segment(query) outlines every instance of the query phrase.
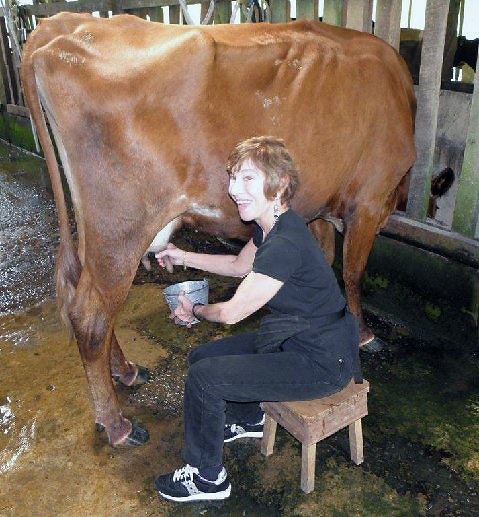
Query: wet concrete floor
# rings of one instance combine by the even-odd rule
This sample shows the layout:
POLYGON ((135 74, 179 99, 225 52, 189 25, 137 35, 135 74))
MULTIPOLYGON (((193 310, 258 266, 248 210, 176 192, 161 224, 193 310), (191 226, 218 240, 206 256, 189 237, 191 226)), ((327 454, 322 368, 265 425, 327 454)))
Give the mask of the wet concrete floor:
MULTIPOLYGON (((153 381, 139 388, 116 387, 125 414, 142 422, 150 431, 151 441, 141 448, 116 450, 109 447, 104 436, 95 431, 88 389, 76 346, 70 343, 58 320, 53 295, 53 260, 58 237, 55 213, 41 161, 0 145, 0 516, 60 515, 79 516, 170 515, 272 516, 401 515, 479 515, 479 359, 476 352, 436 348, 433 343, 416 340, 409 329, 393 321, 380 320, 370 313, 369 322, 387 345, 383 353, 361 355, 366 379, 370 380, 369 416, 363 420, 366 459, 360 467, 350 463, 346 432, 341 432, 317 444, 316 491, 306 496, 299 490, 300 444, 284 431, 279 429, 273 456, 264 459, 255 440, 238 441, 225 448, 225 464, 234 486, 231 499, 221 504, 172 505, 157 497, 151 484, 155 475, 179 467, 182 442, 181 403, 187 352, 200 343, 257 326, 257 315, 231 328, 204 322, 190 329, 174 327, 169 320, 161 289, 172 282, 205 277, 201 272, 177 271, 173 276, 155 268, 151 274, 140 268, 115 329, 128 359, 153 369, 153 381)), ((177 237, 181 245, 194 249, 221 251, 219 243, 203 235, 183 232, 177 237)), ((228 298, 238 282, 207 275, 210 281, 211 301, 228 298)))

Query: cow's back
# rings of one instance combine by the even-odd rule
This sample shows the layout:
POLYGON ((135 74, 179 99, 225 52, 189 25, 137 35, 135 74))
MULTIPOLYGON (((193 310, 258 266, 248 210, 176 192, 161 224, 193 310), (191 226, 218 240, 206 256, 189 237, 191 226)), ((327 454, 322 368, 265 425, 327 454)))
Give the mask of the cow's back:
MULTIPOLYGON (((142 199, 134 201, 134 211, 142 210, 147 217, 157 210, 157 200, 168 194, 181 193, 196 203, 217 206, 231 219, 237 214, 227 195, 224 165, 229 152, 238 141, 256 135, 267 134, 284 138, 301 171, 301 187, 295 199, 296 207, 305 217, 311 218, 321 211, 330 211, 341 217, 350 201, 367 203, 371 197, 385 199, 397 186, 414 159, 413 125, 415 104, 412 83, 404 63, 392 48, 373 36, 316 22, 194 27, 157 24, 126 15, 106 19, 63 13, 43 22, 33 34, 26 48, 26 57, 32 58, 43 97, 63 133, 65 148, 70 161, 83 169, 78 180, 92 188, 96 182, 104 185, 114 177, 115 186, 128 185, 132 200, 137 193, 142 199), (376 152, 377 160, 394 158, 398 167, 367 171, 355 169, 363 153, 376 152), (145 180, 151 187, 146 193, 141 186, 145 180), (167 193, 164 178, 168 178, 167 193)), ((99 192, 95 202, 104 203, 110 192, 99 192)))

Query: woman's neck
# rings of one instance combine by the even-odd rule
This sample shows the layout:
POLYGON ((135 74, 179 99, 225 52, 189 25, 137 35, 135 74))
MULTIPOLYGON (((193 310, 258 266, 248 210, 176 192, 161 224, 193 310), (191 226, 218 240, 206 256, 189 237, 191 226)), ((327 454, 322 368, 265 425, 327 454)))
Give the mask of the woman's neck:
MULTIPOLYGON (((264 238, 271 231, 274 226, 276 222, 274 217, 274 213, 270 213, 266 217, 256 220, 256 223, 259 225, 263 232, 264 238)), ((279 208, 277 213, 279 217, 290 208, 284 205, 279 208)))

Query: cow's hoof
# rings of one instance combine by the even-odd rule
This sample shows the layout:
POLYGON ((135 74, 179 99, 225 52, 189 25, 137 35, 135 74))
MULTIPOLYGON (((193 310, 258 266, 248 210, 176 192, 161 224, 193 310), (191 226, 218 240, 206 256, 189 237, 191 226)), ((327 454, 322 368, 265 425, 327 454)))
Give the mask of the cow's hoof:
POLYGON ((382 351, 385 345, 383 341, 382 341, 378 338, 373 336, 372 338, 364 342, 360 343, 360 349, 364 351, 375 353, 382 351))
MULTIPOLYGON (((149 433, 147 429, 142 426, 132 419, 131 424, 132 424, 132 428, 130 432, 124 439, 117 443, 113 445, 116 448, 138 446, 145 444, 149 439, 149 433)), ((101 432, 105 431, 105 426, 99 423, 96 423, 96 431, 101 433, 101 432)))
MULTIPOLYGON (((136 366, 138 370, 136 377, 130 384, 121 383, 125 386, 129 387, 142 385, 148 382, 151 378, 151 373, 148 368, 137 365, 136 366)), ((112 375, 113 380, 117 382, 121 382, 119 375, 112 375)))
POLYGON ((120 442, 114 445, 114 447, 124 447, 139 446, 145 444, 149 439, 149 433, 146 428, 145 428, 133 420, 132 421, 132 429, 128 435, 120 442))
POLYGON ((137 365, 138 371, 137 375, 134 382, 134 385, 141 385, 146 383, 150 381, 152 376, 150 371, 148 368, 137 365))

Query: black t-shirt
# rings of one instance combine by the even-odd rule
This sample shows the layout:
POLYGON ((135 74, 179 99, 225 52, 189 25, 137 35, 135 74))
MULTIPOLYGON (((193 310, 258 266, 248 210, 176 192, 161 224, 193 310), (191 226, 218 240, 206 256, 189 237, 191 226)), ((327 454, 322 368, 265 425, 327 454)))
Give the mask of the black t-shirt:
POLYGON ((263 232, 257 225, 253 237, 253 242, 257 248, 252 270, 282 281, 284 284, 275 296, 269 301, 268 305, 273 313, 290 314, 309 318, 337 312, 343 309, 345 305, 345 301, 341 293, 334 274, 317 242, 313 238, 303 219, 290 209, 280 216, 272 229, 263 241, 263 232))

